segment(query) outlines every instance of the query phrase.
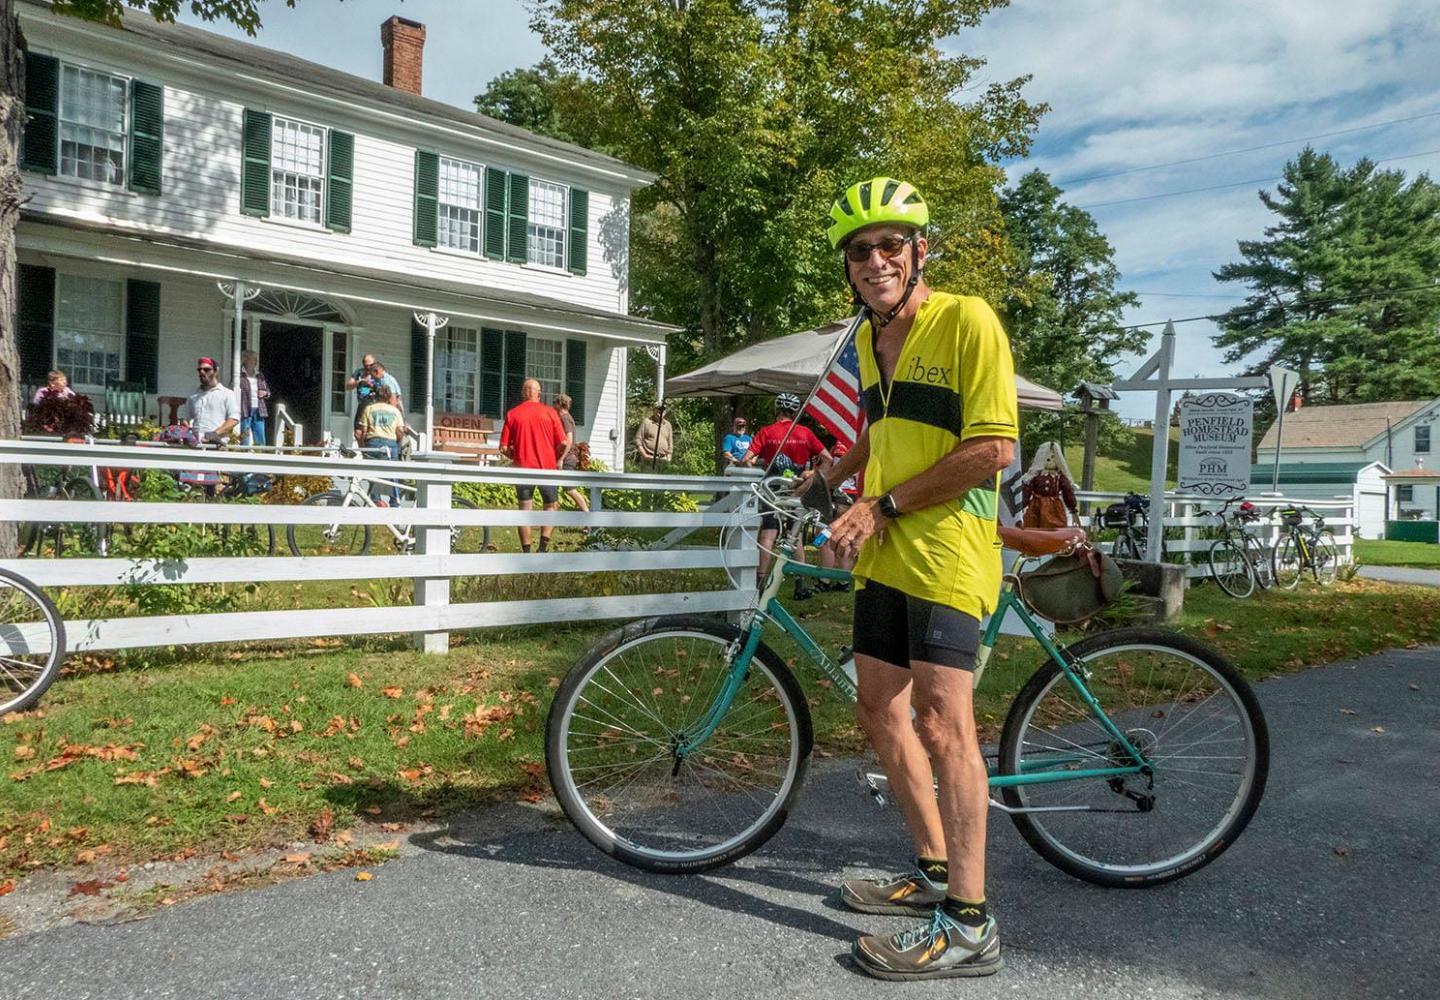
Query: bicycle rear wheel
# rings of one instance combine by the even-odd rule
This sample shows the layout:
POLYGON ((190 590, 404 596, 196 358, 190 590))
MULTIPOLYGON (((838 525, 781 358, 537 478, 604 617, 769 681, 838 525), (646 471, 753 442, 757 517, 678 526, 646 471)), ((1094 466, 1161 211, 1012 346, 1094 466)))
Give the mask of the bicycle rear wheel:
POLYGON ((1244 551, 1249 562, 1257 584, 1262 589, 1268 589, 1275 585, 1272 562, 1270 556, 1265 547, 1256 538, 1246 533, 1242 538, 1244 551))
POLYGON ((1317 534, 1312 541, 1313 557, 1312 570, 1316 582, 1323 586, 1328 586, 1336 581, 1339 564, 1339 551, 1331 535, 1326 532, 1317 534))
POLYGON ((1254 592, 1256 583, 1249 561, 1241 547, 1229 539, 1221 539, 1211 545, 1208 556, 1211 575, 1224 592, 1233 598, 1242 599, 1247 598, 1254 592))
MULTIPOLYGON (((478 553, 493 550, 490 541, 490 527, 486 525, 456 525, 451 528, 451 551, 457 553, 478 553)), ((475 510, 479 509, 472 501, 458 497, 452 497, 452 507, 461 510, 475 510)))
POLYGON ((634 867, 661 873, 702 872, 733 861, 758 848, 782 826, 802 782, 812 744, 811 720, 802 690, 782 661, 763 643, 757 650, 731 708, 707 741, 686 755, 676 751, 699 728, 726 681, 743 634, 735 627, 711 620, 679 617, 640 621, 612 632, 572 668, 557 692, 547 720, 546 757, 550 780, 559 804, 580 832, 600 850, 634 867))
MULTIPOLYGON (((1262 797, 1268 773, 1269 747, 1265 719, 1247 682, 1217 651, 1185 636, 1163 630, 1135 628, 1096 635, 1067 647, 1065 653, 1115 726, 1150 764, 1152 774, 1074 778, 1001 788, 1003 801, 1013 808, 1053 810, 1011 814, 1024 839, 1045 859, 1077 878, 1108 887, 1151 887, 1188 875, 1218 857, 1249 823, 1262 797)), ((1047 660, 1015 697, 1002 734, 999 769, 1003 775, 1082 771, 1130 766, 1135 760, 1096 716, 1057 664, 1047 660)))
POLYGON ((1276 587, 1294 590, 1298 585, 1303 567, 1299 549, 1294 536, 1287 533, 1277 544, 1272 557, 1272 566, 1276 587))
POLYGON ((1134 560, 1138 560, 1142 558, 1140 549, 1132 533, 1128 530, 1123 529, 1112 543, 1111 552, 1113 557, 1134 560))
MULTIPOLYGON (((355 524, 339 520, 330 524, 288 525, 286 531, 288 544, 293 556, 362 556, 369 550, 371 538, 371 526, 367 524, 355 524)), ((317 506, 346 507, 349 496, 338 491, 329 491, 306 497, 301 506, 317 506)))
POLYGON ((16 574, 0 569, 0 717, 10 712, 25 711, 35 705, 57 676, 65 653, 65 632, 60 616, 54 605, 38 587, 16 574))

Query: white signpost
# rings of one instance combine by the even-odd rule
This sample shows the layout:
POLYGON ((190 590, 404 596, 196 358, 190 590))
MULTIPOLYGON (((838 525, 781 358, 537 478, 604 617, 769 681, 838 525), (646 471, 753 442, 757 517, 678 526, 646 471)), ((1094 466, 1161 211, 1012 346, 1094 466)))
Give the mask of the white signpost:
POLYGON ((1178 471, 1178 489, 1182 492, 1217 498, 1239 496, 1248 491, 1251 468, 1251 447, 1253 428, 1253 400, 1248 396, 1216 391, 1185 398, 1180 401, 1180 441, 1178 471))
POLYGON ((1284 416, 1292 396, 1300 381, 1299 373, 1285 368, 1271 367, 1267 373, 1270 386, 1276 402, 1277 420, 1277 435, 1272 477, 1272 492, 1278 493, 1278 481, 1283 439, 1283 430, 1284 416))
POLYGON ((1268 380, 1262 376, 1226 376, 1206 378, 1172 379, 1171 372, 1174 356, 1175 334, 1173 322, 1167 322, 1162 334, 1160 347, 1130 379, 1114 382, 1111 387, 1116 391, 1155 391, 1156 401, 1146 559, 1153 562, 1161 562, 1161 541, 1164 531, 1164 502, 1169 440, 1169 423, 1172 391, 1176 389, 1219 390, 1266 387, 1268 380))

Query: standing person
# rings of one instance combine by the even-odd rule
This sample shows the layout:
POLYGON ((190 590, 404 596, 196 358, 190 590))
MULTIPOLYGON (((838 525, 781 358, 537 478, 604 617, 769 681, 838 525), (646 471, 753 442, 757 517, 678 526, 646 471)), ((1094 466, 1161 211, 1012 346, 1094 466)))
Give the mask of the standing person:
POLYGON ((258 368, 258 355, 253 351, 243 351, 242 356, 242 374, 240 382, 241 434, 244 443, 248 434, 250 444, 263 447, 266 443, 266 421, 268 417, 267 401, 271 394, 266 378, 258 368))
POLYGON ((861 912, 924 916, 928 924, 906 933, 860 937, 851 951, 861 969, 880 978, 913 979, 989 975, 1003 966, 995 919, 988 912, 984 875, 988 782, 975 727, 972 686, 981 617, 994 610, 1003 570, 996 525, 999 472, 1011 464, 1018 423, 1013 364, 1008 340, 992 308, 984 300, 933 291, 923 282, 928 207, 912 185, 880 176, 847 189, 831 208, 830 242, 842 252, 848 283, 870 314, 857 333, 861 388, 869 424, 848 454, 821 475, 833 487, 865 467, 864 495, 832 525, 831 544, 841 556, 858 552, 853 637, 859 689, 857 716, 883 764, 915 844, 912 870, 884 881, 846 881, 840 890, 843 904, 861 912))
MULTIPOLYGON (((569 471, 579 470, 579 448, 575 438, 575 422, 571 413, 572 399, 568 394, 560 393, 554 397, 553 406, 561 421, 565 436, 564 452, 560 458, 559 468, 569 471)), ((565 487, 566 494, 581 511, 588 513, 590 509, 588 500, 583 491, 575 487, 565 487)))
POLYGON ((382 361, 376 359, 371 366, 370 371, 371 382, 376 387, 383 386, 389 389, 391 394, 389 402, 403 413, 405 409, 401 388, 396 378, 390 374, 382 361))
POLYGON ((747 420, 743 417, 737 416, 733 422, 731 432, 725 436, 722 446, 727 466, 741 463, 748 452, 752 438, 747 429, 747 420))
POLYGON ((235 393, 220 381, 218 367, 211 357, 199 357, 196 362, 200 388, 187 398, 187 412, 192 427, 205 442, 222 443, 240 422, 240 408, 235 393))
MULTIPOLYGON (((813 467, 817 468, 832 465, 832 456, 814 433, 797 422, 801 403, 799 397, 790 393, 781 393, 776 398, 777 420, 757 431, 742 462, 751 467, 757 464, 774 475, 796 474, 813 467)), ((758 542, 757 584, 762 585, 768 573, 780 527, 779 516, 773 511, 766 511, 762 518, 758 542)), ((807 600, 815 592, 807 579, 796 576, 794 590, 795 600, 807 600)), ((797 562, 806 561, 803 545, 797 555, 797 562)))
MULTIPOLYGON (((373 401, 366 407, 357 436, 360 445, 375 458, 398 460, 400 453, 400 442, 405 432, 403 412, 393 404, 391 390, 387 385, 379 384, 373 390, 373 401)), ((399 487, 392 485, 390 489, 390 506, 399 506, 399 487)), ((372 487, 372 497, 383 505, 376 488, 372 487)))
POLYGON ((657 402, 649 415, 642 420, 633 441, 638 462, 643 465, 648 464, 651 471, 656 470, 660 463, 669 463, 673 454, 673 429, 665 414, 666 407, 662 400, 657 402))
POLYGON ((376 360, 372 353, 362 355, 361 364, 346 381, 346 387, 355 391, 356 401, 354 420, 354 428, 357 441, 359 440, 359 429, 364 410, 374 401, 373 390, 375 385, 371 372, 376 360))
MULTIPOLYGON (((534 469, 556 469, 565 450, 566 434, 556 410, 540 402, 541 388, 539 380, 525 379, 522 388, 522 402, 507 411, 502 429, 500 445, 517 467, 534 469)), ((553 485, 516 486, 520 510, 533 510, 535 494, 540 493, 544 511, 555 511, 558 506, 558 488, 553 485)), ((531 552, 531 529, 527 524, 518 527, 522 552, 531 552)), ((554 525, 543 525, 538 552, 548 551, 554 525)))
POLYGON ((47 375, 47 384, 36 389, 32 397, 31 404, 36 405, 47 399, 62 399, 71 398, 76 395, 75 391, 69 386, 67 374, 60 370, 50 370, 47 375))

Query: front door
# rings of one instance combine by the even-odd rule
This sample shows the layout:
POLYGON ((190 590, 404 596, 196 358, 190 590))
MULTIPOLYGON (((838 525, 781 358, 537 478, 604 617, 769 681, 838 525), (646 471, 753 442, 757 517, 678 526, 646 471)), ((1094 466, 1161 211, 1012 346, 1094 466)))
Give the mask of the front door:
POLYGON ((317 327, 265 320, 260 323, 260 363, 270 388, 270 410, 272 428, 276 404, 283 403, 291 419, 303 425, 303 445, 319 445, 325 429, 323 399, 327 381, 323 356, 323 330, 317 327))

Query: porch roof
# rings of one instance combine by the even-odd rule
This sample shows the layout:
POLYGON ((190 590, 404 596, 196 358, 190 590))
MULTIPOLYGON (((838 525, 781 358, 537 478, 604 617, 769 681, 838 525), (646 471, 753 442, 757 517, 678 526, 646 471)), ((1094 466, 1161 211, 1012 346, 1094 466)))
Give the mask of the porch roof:
POLYGON ((680 328, 648 319, 516 291, 480 287, 463 282, 399 275, 381 269, 326 263, 296 256, 270 253, 174 234, 154 235, 137 233, 122 226, 23 212, 16 243, 25 249, 229 282, 240 280, 248 284, 445 315, 501 325, 511 324, 563 333, 596 336, 629 343, 664 345, 668 335, 680 328))

